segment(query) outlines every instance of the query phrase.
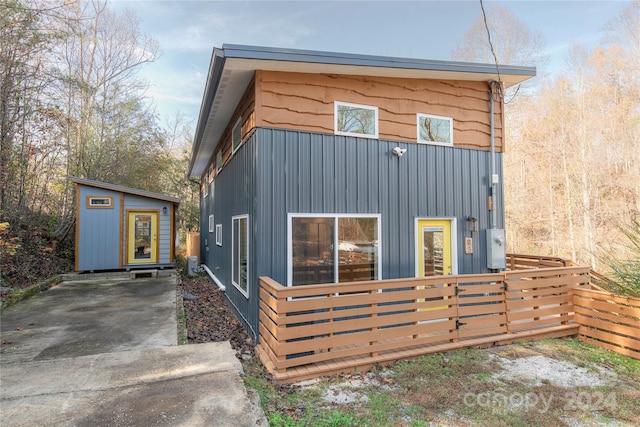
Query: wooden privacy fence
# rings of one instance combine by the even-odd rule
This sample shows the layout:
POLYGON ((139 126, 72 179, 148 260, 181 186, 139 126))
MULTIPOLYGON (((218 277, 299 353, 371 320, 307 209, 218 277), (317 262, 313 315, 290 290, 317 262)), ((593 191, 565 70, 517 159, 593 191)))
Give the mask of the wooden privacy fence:
POLYGON ((278 382, 290 382, 360 368, 366 369, 377 363, 387 363, 437 351, 530 338, 576 335, 578 326, 573 322, 573 287, 589 284, 589 267, 564 267, 543 269, 510 271, 494 274, 460 275, 285 287, 267 277, 260 277, 260 339, 257 351, 263 363, 278 382))
POLYGON ((640 360, 640 298, 614 296, 609 293, 586 289, 575 289, 573 301, 575 312, 575 322, 579 324, 579 339, 596 345, 640 360))

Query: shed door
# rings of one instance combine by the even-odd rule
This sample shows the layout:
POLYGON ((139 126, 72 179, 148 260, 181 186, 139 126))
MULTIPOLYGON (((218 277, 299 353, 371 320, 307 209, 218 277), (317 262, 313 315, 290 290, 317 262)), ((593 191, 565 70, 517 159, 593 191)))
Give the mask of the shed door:
POLYGON ((127 260, 128 264, 152 264, 157 263, 158 255, 158 212, 132 212, 128 212, 127 230, 128 228, 127 247, 127 260))

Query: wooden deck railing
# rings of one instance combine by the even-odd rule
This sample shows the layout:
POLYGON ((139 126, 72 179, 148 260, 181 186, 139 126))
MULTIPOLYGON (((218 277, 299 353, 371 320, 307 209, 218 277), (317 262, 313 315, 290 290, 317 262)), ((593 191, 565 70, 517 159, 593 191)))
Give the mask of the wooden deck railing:
POLYGON ((589 284, 589 267, 552 268, 508 271, 496 274, 460 275, 285 287, 267 277, 260 277, 260 340, 257 348, 260 359, 278 382, 288 382, 350 370, 417 356, 431 352, 471 346, 513 341, 524 338, 575 335, 578 327, 573 321, 573 288, 589 284))

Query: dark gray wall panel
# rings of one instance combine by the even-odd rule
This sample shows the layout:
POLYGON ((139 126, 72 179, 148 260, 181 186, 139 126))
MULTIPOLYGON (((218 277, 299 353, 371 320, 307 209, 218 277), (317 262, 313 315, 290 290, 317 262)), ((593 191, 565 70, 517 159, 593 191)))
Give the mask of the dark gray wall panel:
MULTIPOLYGON (((487 210, 487 199, 489 195, 490 153, 486 151, 348 137, 273 129, 259 129, 257 133, 258 167, 258 220, 261 224, 258 231, 257 253, 266 255, 258 258, 258 274, 268 275, 283 284, 287 284, 287 213, 381 213, 382 270, 384 278, 409 277, 415 275, 415 217, 457 217, 458 272, 462 274, 485 272, 484 230, 489 226, 490 214, 487 210), (464 255, 464 237, 471 235, 466 230, 466 218, 469 214, 478 217, 480 232, 474 234, 474 255, 464 255), (408 150, 400 159, 391 153, 395 145, 408 150)), ((502 228, 503 218, 500 196, 498 200, 498 226, 502 228)), ((502 175, 500 153, 496 162, 498 175, 502 175)))
MULTIPOLYGON (((214 195, 202 200, 203 260, 227 287, 227 296, 254 332, 258 328, 258 276, 267 275, 286 286, 288 213, 368 213, 381 215, 381 263, 383 278, 413 277, 415 273, 415 218, 420 217, 457 217, 458 272, 462 274, 486 272, 486 252, 484 242, 484 231, 489 225, 490 214, 487 210, 490 175, 490 153, 486 151, 350 137, 275 129, 261 128, 254 132, 216 178, 214 195), (231 216, 248 213, 251 228, 249 298, 245 298, 231 283, 231 216), (474 234, 474 255, 464 255, 464 237, 470 235, 466 230, 466 215, 474 215, 478 220, 480 232, 474 234), (210 212, 214 214, 216 223, 223 223, 223 247, 216 247, 214 235, 208 233, 207 219, 210 212), (408 150, 401 158, 394 156, 391 151, 397 146, 408 150), (208 253, 203 242, 208 235, 208 253)), ((500 184, 498 190, 498 227, 503 227, 502 189, 500 184)), ((501 154, 496 154, 497 173, 502 177, 501 154)))

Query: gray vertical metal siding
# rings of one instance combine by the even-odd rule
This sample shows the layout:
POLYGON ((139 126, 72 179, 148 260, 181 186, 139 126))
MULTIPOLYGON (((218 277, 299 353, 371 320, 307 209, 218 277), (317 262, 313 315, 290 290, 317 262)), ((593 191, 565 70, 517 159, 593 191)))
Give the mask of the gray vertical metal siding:
MULTIPOLYGON (((258 276, 269 276, 283 284, 287 284, 288 213, 362 213, 381 214, 381 265, 384 278, 414 277, 415 271, 415 219, 419 217, 457 217, 458 272, 462 274, 485 272, 486 258, 483 229, 488 228, 487 198, 489 194, 490 153, 486 151, 350 137, 276 129, 260 128, 253 133, 218 175, 215 181, 215 193, 201 200, 202 259, 226 287, 227 296, 244 320, 256 332, 258 324, 258 276), (232 216, 248 213, 250 226, 249 299, 241 294, 231 283, 231 242, 232 216), (474 255, 464 255, 464 237, 469 235, 466 231, 467 215, 477 216, 480 232, 474 234, 474 255), (214 214, 215 222, 223 225, 223 247, 215 246, 215 233, 208 233, 208 214, 214 214), (391 153, 396 145, 408 150, 400 159, 391 153)), ((500 187, 498 226, 503 224, 500 187)), ((497 154, 497 173, 502 176, 501 155, 497 154)))
POLYGON ((80 199, 75 202, 79 205, 78 256, 78 271, 84 271, 115 269, 119 268, 119 243, 120 205, 120 193, 103 189, 80 185, 80 199), (86 204, 86 196, 113 196, 113 208, 87 209, 86 204))
POLYGON ((258 276, 256 272, 256 242, 259 232, 255 214, 257 197, 256 168, 255 134, 252 134, 243 144, 219 173, 214 182, 215 189, 213 193, 210 186, 208 197, 202 198, 201 211, 201 259, 225 286, 227 297, 246 324, 257 332, 258 314, 258 276), (245 214, 249 216, 249 256, 248 299, 232 284, 232 217, 245 214), (222 224, 222 246, 217 246, 215 232, 209 233, 207 217, 213 213, 215 224, 222 224))
MULTIPOLYGON (((490 152, 480 150, 339 136, 265 128, 257 130, 258 180, 258 247, 257 274, 270 276, 281 283, 287 284, 287 213, 381 213, 381 231, 382 269, 384 278, 411 277, 415 275, 415 218, 457 218, 458 272, 462 274, 486 272, 485 263, 484 231, 489 225, 489 214, 487 210, 488 184, 490 180, 490 152), (471 235, 466 231, 466 218, 469 214, 476 217, 481 231, 474 234, 474 255, 464 255, 464 238, 471 235), (396 145, 408 150, 400 159, 391 154, 396 145)), ((499 186, 498 215, 498 226, 502 228, 503 220, 501 186, 499 186)), ((501 156, 498 152, 496 162, 498 175, 502 176, 501 156)))

